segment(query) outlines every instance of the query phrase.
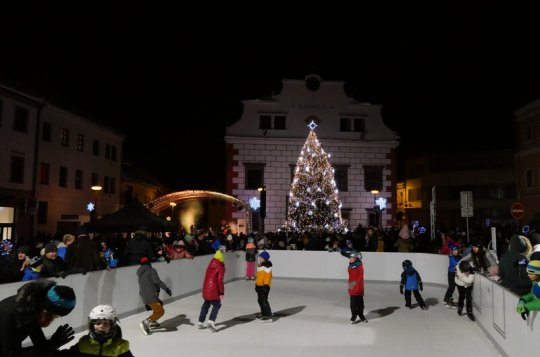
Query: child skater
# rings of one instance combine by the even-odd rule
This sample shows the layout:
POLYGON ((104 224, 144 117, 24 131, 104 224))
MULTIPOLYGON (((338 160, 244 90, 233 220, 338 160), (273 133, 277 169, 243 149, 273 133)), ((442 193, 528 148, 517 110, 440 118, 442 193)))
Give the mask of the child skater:
POLYGON ((360 318, 359 322, 367 323, 368 321, 363 314, 364 306, 364 268, 361 260, 362 256, 361 252, 356 252, 354 251, 349 254, 348 279, 348 293, 350 297, 350 306, 351 314, 350 323, 356 323, 357 316, 360 318))
POLYGON ((413 293, 416 300, 418 304, 422 310, 426 310, 426 305, 419 291, 423 291, 423 286, 420 275, 413 267, 412 261, 408 260, 404 260, 402 263, 403 271, 401 275, 400 290, 400 294, 405 294, 405 306, 410 309, 412 309, 411 300, 411 292, 413 293))
POLYGON ((163 303, 159 298, 159 293, 162 288, 170 297, 172 294, 170 288, 161 280, 155 268, 152 268, 149 257, 144 257, 139 260, 141 264, 136 273, 138 277, 139 289, 139 294, 141 297, 148 310, 152 310, 152 315, 142 321, 139 325, 142 331, 145 335, 149 335, 152 330, 161 328, 161 325, 156 321, 164 315, 163 303))
POLYGON ((264 251, 259 254, 259 263, 257 269, 255 284, 256 283, 255 289, 257 293, 258 299, 258 303, 260 307, 261 313, 256 317, 265 322, 272 322, 272 313, 271 308, 269 304, 268 299, 272 278, 272 264, 270 260, 270 254, 266 251, 264 251))
POLYGON ((211 305, 212 309, 208 322, 208 329, 212 332, 218 332, 215 323, 216 319, 221 306, 221 301, 224 297, 224 285, 223 280, 225 272, 224 258, 223 254, 226 250, 225 246, 221 245, 210 262, 207 267, 203 285, 202 294, 204 301, 201 307, 198 323, 198 329, 204 329, 204 322, 211 305))
POLYGON ((88 317, 88 327, 89 331, 87 335, 82 336, 77 343, 70 348, 70 356, 77 357, 101 356, 122 357, 134 357, 130 350, 130 346, 128 341, 122 338, 122 331, 119 325, 117 324, 118 320, 115 309, 109 305, 98 305, 91 310, 88 317))
POLYGON ((456 268, 456 275, 455 280, 457 287, 459 295, 458 302, 458 310, 457 312, 459 316, 462 316, 462 312, 464 305, 464 300, 465 302, 467 315, 471 321, 475 321, 475 318, 473 314, 472 301, 472 291, 474 280, 474 273, 470 264, 469 261, 461 261, 456 268))
POLYGON ((457 307, 453 299, 453 294, 455 290, 456 286, 455 282, 456 268, 457 265, 461 259, 460 251, 458 246, 452 244, 450 250, 448 270, 447 276, 448 278, 448 287, 443 300, 443 304, 448 307, 453 308, 457 308, 457 307))
POLYGON ((540 260, 531 260, 527 266, 527 271, 528 277, 532 283, 532 287, 530 293, 522 295, 519 299, 518 304, 516 310, 521 316, 525 320, 527 320, 530 311, 535 311, 540 310, 540 287, 539 283, 540 277, 540 260))
POLYGON ((257 252, 257 248, 252 237, 248 237, 248 242, 245 247, 246 274, 245 276, 246 280, 254 280, 255 278, 255 265, 257 252))

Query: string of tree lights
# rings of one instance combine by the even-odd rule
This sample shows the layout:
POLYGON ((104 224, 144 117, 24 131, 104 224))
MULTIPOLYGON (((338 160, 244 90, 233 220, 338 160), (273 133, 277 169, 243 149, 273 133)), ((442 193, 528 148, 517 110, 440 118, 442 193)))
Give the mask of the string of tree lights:
POLYGON ((303 232, 340 232, 346 229, 346 225, 341 216, 341 209, 342 205, 334 177, 334 171, 329 161, 330 155, 325 152, 318 140, 315 132, 316 124, 312 121, 309 125, 310 131, 296 164, 294 176, 289 195, 288 214, 286 228, 292 231, 303 232))

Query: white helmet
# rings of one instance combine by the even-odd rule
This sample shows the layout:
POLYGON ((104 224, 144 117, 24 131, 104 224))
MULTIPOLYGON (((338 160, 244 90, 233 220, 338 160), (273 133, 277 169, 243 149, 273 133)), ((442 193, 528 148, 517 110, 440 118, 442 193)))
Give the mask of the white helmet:
POLYGON ((117 319, 117 315, 115 310, 112 306, 108 305, 98 305, 91 310, 88 317, 91 320, 97 320, 101 319, 108 320, 115 322, 117 319))

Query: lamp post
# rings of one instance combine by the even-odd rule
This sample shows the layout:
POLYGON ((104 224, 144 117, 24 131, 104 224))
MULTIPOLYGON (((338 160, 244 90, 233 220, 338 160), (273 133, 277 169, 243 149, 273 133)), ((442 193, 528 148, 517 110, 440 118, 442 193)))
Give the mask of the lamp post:
POLYGON ((375 202, 380 192, 379 190, 371 190, 371 194, 372 194, 374 198, 373 205, 373 210, 375 213, 376 217, 377 227, 381 226, 380 225, 380 212, 379 207, 375 202))
POLYGON ((174 210, 177 204, 174 202, 170 202, 171 210, 171 219, 173 223, 175 220, 174 214, 174 210))
POLYGON ((260 201, 259 216, 261 220, 261 224, 260 226, 262 235, 265 231, 265 227, 264 223, 266 214, 266 188, 263 184, 263 186, 258 188, 258 190, 260 194, 260 201))
POLYGON ((94 185, 90 187, 94 192, 94 208, 92 212, 92 215, 91 220, 94 220, 98 218, 97 211, 98 192, 102 190, 102 186, 98 185, 94 185))

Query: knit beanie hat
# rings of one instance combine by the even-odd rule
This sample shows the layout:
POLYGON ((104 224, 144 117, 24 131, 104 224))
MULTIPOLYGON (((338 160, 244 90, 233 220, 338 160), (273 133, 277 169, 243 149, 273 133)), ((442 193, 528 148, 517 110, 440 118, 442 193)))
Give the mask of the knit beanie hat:
POLYGON ((30 246, 26 245, 22 245, 17 249, 17 253, 23 253, 27 255, 27 256, 30 255, 31 250, 30 246))
POLYGON ((48 312, 56 314, 62 316, 69 314, 74 308, 76 303, 76 299, 74 291, 71 287, 53 284, 46 293, 46 298, 45 302, 44 307, 48 312))
POLYGON ((45 248, 45 253, 55 252, 57 251, 57 247, 55 243, 50 242, 46 244, 44 250, 45 248))
POLYGON ((77 237, 83 235, 88 235, 88 231, 87 227, 83 225, 83 226, 78 227, 76 231, 76 233, 77 237))
POLYGON ((540 282, 535 283, 533 284, 532 291, 532 292, 537 299, 540 298, 540 282))
POLYGON ((223 263, 224 262, 224 258, 223 254, 221 250, 217 250, 214 255, 214 258, 218 260, 223 263))
POLYGON ((528 274, 531 274, 540 275, 540 260, 532 260, 527 264, 527 268, 526 269, 528 274))
POLYGON ((147 257, 143 257, 140 259, 140 263, 143 264, 150 264, 150 259, 147 257))
POLYGON ((259 254, 260 255, 258 256, 266 261, 268 261, 270 258, 270 254, 266 251, 264 251, 259 254))
POLYGON ((410 260, 404 260, 402 263, 402 267, 405 269, 409 269, 412 268, 413 264, 410 260))

